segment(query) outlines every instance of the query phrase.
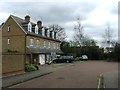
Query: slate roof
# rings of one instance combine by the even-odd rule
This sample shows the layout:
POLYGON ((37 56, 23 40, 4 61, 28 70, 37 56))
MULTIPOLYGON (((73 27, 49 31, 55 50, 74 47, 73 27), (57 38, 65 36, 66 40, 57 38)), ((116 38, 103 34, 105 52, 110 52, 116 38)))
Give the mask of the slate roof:
POLYGON ((37 54, 51 54, 51 52, 56 52, 58 54, 63 54, 63 52, 61 50, 57 49, 53 49, 41 48, 29 47, 27 47, 27 54, 32 54, 30 53, 37 54))
POLYGON ((0 30, 1 30, 4 24, 3 22, 0 26, 0 30))
MULTIPOLYGON (((20 26, 24 29, 23 24, 27 24, 25 20, 20 18, 16 16, 11 15, 11 17, 13 17, 20 26)), ((37 25, 35 23, 31 22, 32 25, 37 25)))
MULTIPOLYGON (((27 26, 27 24, 25 20, 13 15, 10 15, 16 22, 22 29, 23 31, 29 35, 37 36, 38 37, 47 39, 55 41, 60 42, 60 40, 54 39, 49 37, 43 36, 39 34, 35 34, 34 32, 28 32, 25 27, 27 26)), ((34 29, 36 24, 32 22, 30 22, 32 25, 32 29, 34 29)), ((44 28, 45 28, 45 27, 44 26, 44 28)))

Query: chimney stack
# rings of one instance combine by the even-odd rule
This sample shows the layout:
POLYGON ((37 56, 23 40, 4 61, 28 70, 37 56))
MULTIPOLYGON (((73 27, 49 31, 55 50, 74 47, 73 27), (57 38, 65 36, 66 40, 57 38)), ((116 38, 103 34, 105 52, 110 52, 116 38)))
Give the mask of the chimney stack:
POLYGON ((26 17, 25 15, 25 20, 28 24, 30 21, 30 16, 28 15, 26 17))
POLYGON ((39 21, 37 22, 38 28, 42 28, 42 21, 39 21))

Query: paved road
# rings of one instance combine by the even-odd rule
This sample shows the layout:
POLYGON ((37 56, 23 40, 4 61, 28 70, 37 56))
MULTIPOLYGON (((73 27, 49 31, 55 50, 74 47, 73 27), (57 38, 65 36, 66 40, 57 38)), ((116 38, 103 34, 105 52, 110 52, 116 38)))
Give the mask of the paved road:
POLYGON ((45 76, 37 78, 34 79, 17 85, 10 87, 11 88, 97 88, 99 75, 102 73, 110 72, 113 71, 117 71, 118 69, 118 63, 111 62, 97 61, 83 61, 85 62, 77 63, 73 63, 73 64, 69 66, 54 72, 54 73, 49 74, 45 76))

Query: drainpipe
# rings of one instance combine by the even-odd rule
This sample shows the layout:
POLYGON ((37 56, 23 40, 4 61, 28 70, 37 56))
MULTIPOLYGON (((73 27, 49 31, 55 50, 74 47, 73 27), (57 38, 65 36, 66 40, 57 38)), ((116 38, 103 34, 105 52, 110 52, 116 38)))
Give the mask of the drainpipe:
POLYGON ((26 39, 27 35, 25 35, 25 45, 24 49, 25 47, 24 51, 25 55, 24 53, 24 72, 25 70, 26 59, 26 39))
POLYGON ((31 54, 31 57, 30 64, 33 64, 33 54, 31 54))

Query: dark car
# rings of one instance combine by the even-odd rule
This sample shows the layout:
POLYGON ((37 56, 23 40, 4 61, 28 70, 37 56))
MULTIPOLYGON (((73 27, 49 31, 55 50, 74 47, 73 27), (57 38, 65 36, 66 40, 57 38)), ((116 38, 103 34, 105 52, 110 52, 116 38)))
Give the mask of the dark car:
POLYGON ((59 58, 57 58, 53 60, 53 63, 72 63, 73 59, 73 56, 62 56, 59 58))

